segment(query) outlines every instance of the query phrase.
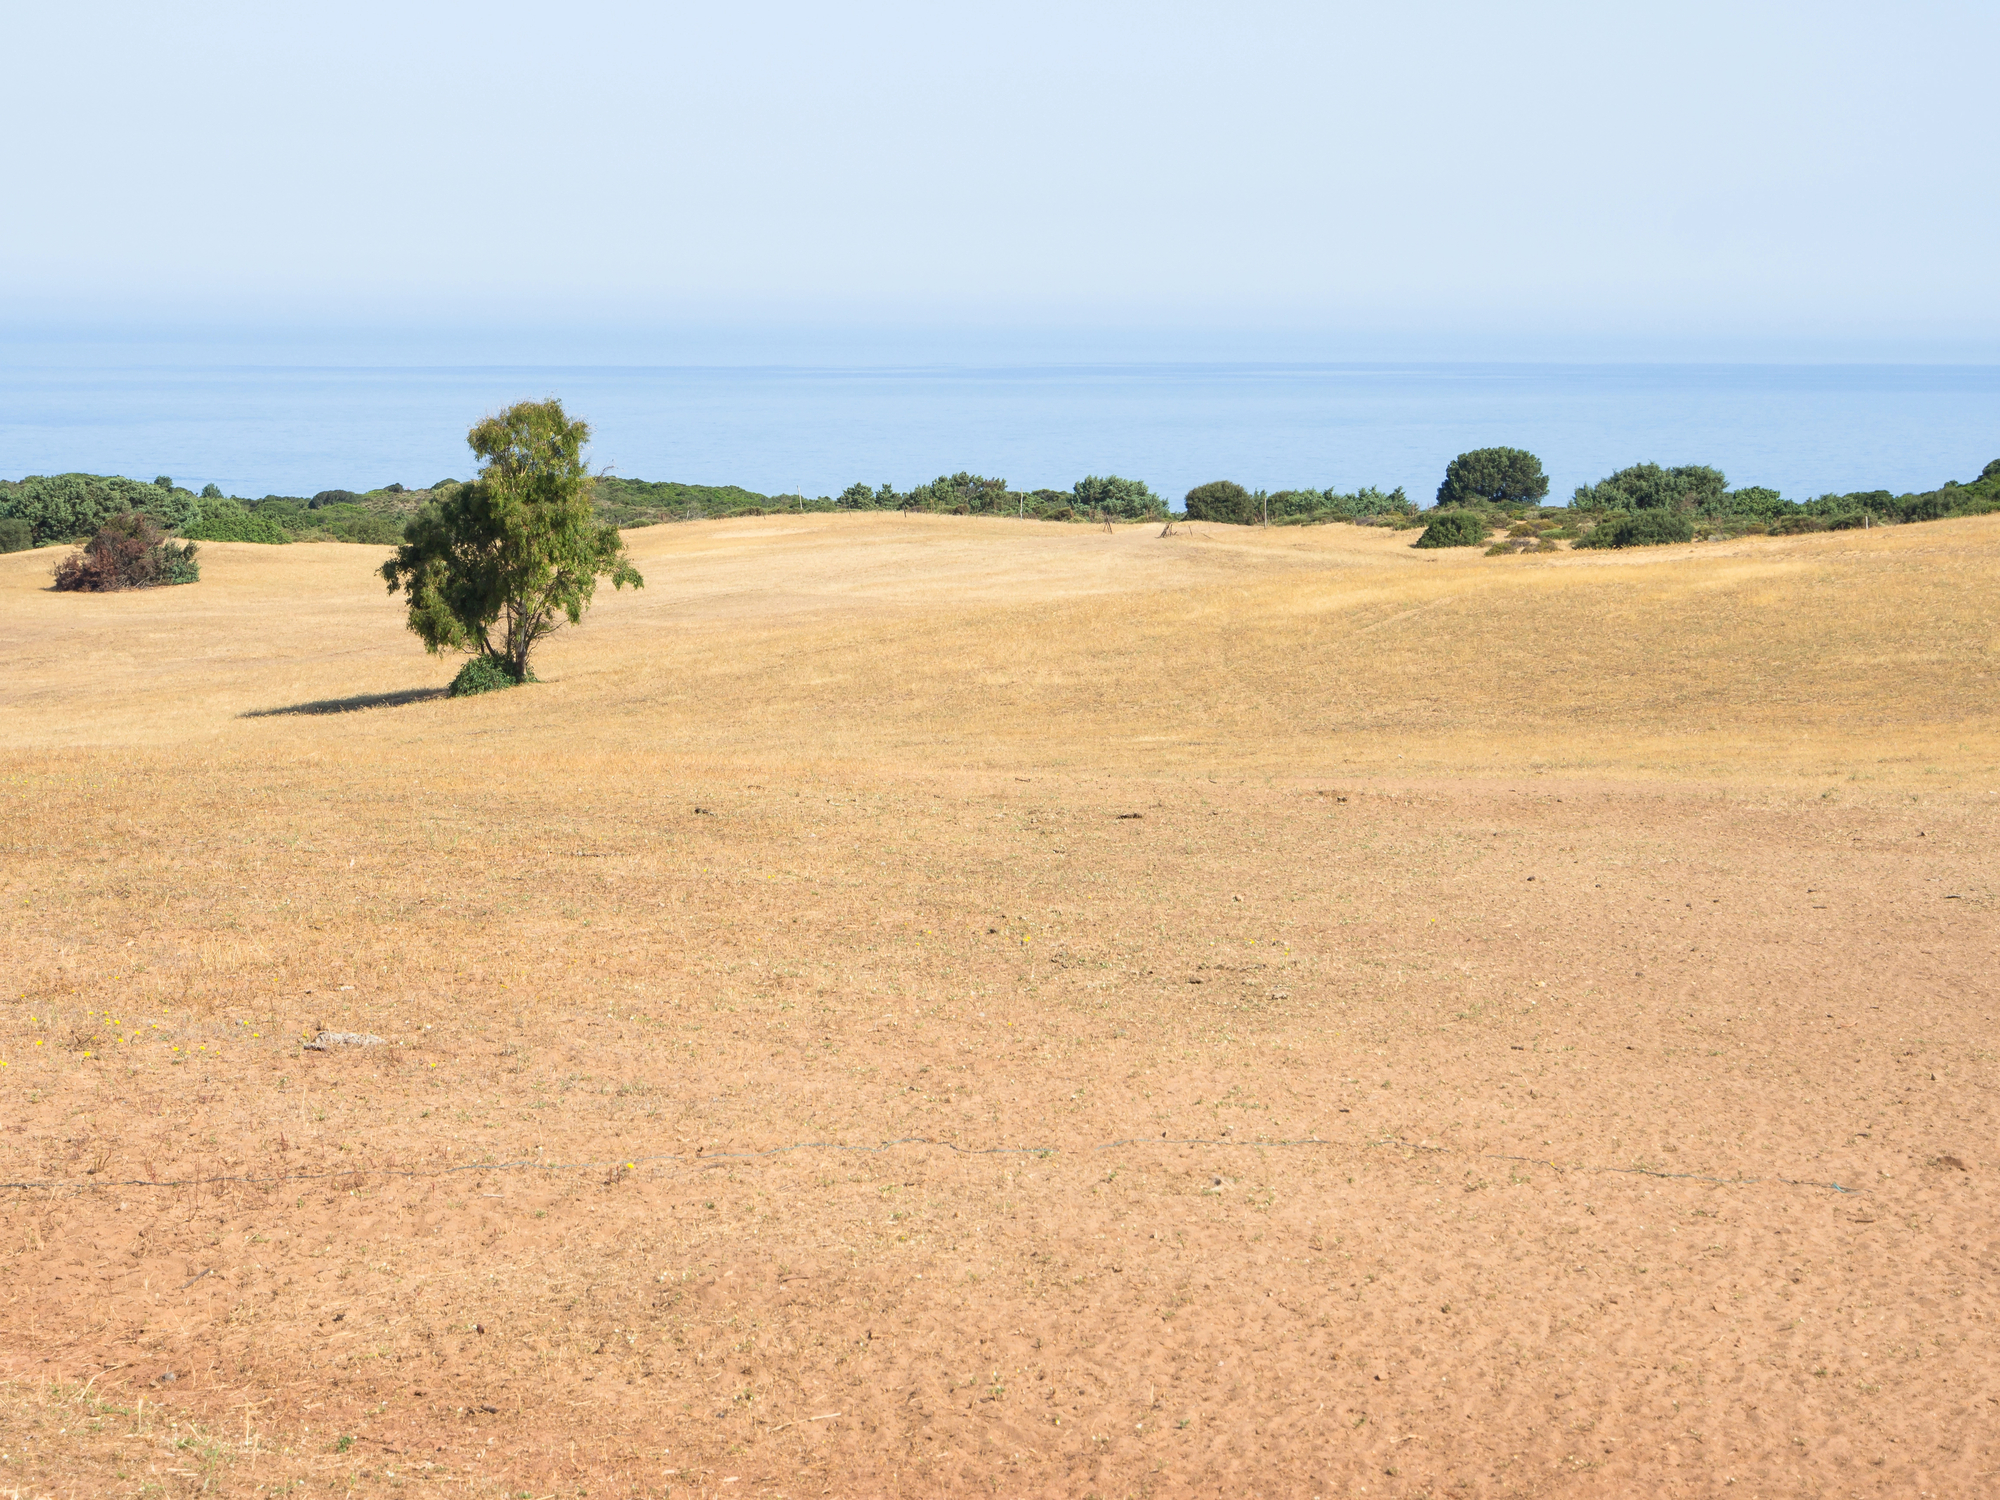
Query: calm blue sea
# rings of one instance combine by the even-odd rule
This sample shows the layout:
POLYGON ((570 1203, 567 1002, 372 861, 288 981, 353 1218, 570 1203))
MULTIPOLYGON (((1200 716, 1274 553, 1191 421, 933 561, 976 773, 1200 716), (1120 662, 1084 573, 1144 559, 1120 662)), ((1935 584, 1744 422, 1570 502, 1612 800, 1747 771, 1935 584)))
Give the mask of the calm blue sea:
POLYGON ((594 462, 626 477, 743 485, 764 492, 836 493, 854 480, 905 487, 960 468, 1005 478, 1018 488, 1066 487, 1088 472, 1140 477, 1173 500, 1207 479, 1231 478, 1255 488, 1398 486, 1428 504, 1449 458, 1468 448, 1505 444, 1536 451, 1552 477, 1552 500, 1633 461, 1716 464, 1734 484, 1770 485, 1793 498, 1857 489, 1918 490, 1973 476, 2000 453, 2000 367, 1853 365, 1154 365, 979 368, 0 367, 0 478, 72 470, 172 478, 248 497, 400 483, 414 487, 471 470, 462 434, 479 415, 521 398, 556 395, 595 426, 594 462))

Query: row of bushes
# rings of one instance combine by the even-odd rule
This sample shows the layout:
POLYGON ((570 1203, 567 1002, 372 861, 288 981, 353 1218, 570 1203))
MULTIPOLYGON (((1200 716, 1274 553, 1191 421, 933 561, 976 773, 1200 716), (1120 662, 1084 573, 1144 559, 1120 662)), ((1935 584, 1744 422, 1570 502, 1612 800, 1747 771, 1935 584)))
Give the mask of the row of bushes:
MULTIPOLYGON (((1426 527, 1418 547, 1480 545, 1496 527, 1535 513, 1540 542, 1557 532, 1584 548, 1654 545, 1754 530, 1783 534, 1974 515, 2000 510, 2000 459, 1969 483, 1949 482, 1936 491, 1899 495, 1884 491, 1829 494, 1798 504, 1765 487, 1729 488, 1724 473, 1710 466, 1637 464, 1576 490, 1566 511, 1541 505, 1548 486, 1538 458, 1522 449, 1494 448, 1460 454, 1448 468, 1434 511, 1421 515, 1402 489, 1252 491, 1232 481, 1212 481, 1187 492, 1187 518, 1229 524, 1301 525, 1334 521, 1426 527)), ((75 473, 0 483, 0 552, 93 535, 115 516, 144 513, 164 532, 195 540, 280 544, 308 538, 393 546, 411 514, 457 487, 450 478, 418 491, 396 484, 362 494, 333 488, 307 497, 269 495, 254 501, 225 496, 211 483, 198 496, 163 476, 146 485, 127 478, 75 473)), ((960 471, 908 490, 853 484, 838 497, 768 496, 736 486, 703 486, 599 476, 593 488, 599 518, 620 528, 674 520, 798 511, 891 510, 1018 516, 1055 521, 1164 519, 1167 504, 1141 480, 1089 475, 1067 490, 1013 491, 1005 480, 960 471)))
POLYGON ((1785 535, 2000 513, 2000 460, 1967 483, 1950 482, 1934 491, 1897 496, 1885 491, 1831 494, 1795 504, 1765 489, 1729 490, 1721 472, 1701 465, 1670 469, 1640 464, 1580 490, 1569 508, 1470 503, 1434 509, 1416 546, 1427 548, 1483 545, 1494 530, 1507 526, 1509 535, 1490 551, 1551 550, 1559 538, 1586 549, 1660 545, 1756 533, 1785 535))
POLYGON ((949 514, 1010 516, 1062 521, 1106 519, 1133 521, 1166 518, 1166 502, 1143 481, 1113 475, 1084 477, 1067 490, 1012 491, 1006 480, 961 471, 902 492, 887 483, 873 488, 860 483, 849 486, 832 504, 840 510, 897 510, 949 514))
POLYGON ((1677 513, 1703 521, 1761 521, 1790 532, 1861 526, 1877 522, 1902 523, 1987 513, 2000 508, 2000 460, 1995 460, 1972 482, 1949 481, 1935 491, 1895 495, 1885 490, 1824 495, 1804 502, 1787 501, 1775 490, 1755 486, 1731 490, 1722 472, 1709 466, 1695 465, 1667 468, 1651 463, 1634 465, 1592 485, 1577 488, 1570 509, 1584 512, 1677 513))
POLYGON ((1272 492, 1252 491, 1232 481, 1212 481, 1190 490, 1183 501, 1188 519, 1231 524, 1299 525, 1343 521, 1414 518, 1418 510, 1401 488, 1385 493, 1371 486, 1349 494, 1333 490, 1291 489, 1272 492))
POLYGON ((399 542, 404 521, 432 497, 432 491, 409 491, 399 484, 364 494, 341 490, 323 491, 311 498, 271 495, 255 501, 225 495, 212 483, 196 494, 161 475, 148 485, 120 476, 69 473, 0 483, 0 552, 91 538, 116 516, 143 513, 165 532, 191 539, 279 544, 307 538, 385 544, 399 542))

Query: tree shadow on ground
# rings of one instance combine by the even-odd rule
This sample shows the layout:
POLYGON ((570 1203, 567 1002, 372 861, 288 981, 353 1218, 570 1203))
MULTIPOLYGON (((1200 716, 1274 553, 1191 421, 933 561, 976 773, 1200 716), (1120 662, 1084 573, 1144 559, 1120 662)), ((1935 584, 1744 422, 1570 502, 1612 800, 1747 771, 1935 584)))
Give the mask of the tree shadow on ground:
POLYGON ((376 708, 394 707, 446 697, 448 690, 443 688, 424 688, 335 699, 318 700, 281 707, 247 711, 237 717, 252 718, 279 716, 308 716, 338 714, 376 708))

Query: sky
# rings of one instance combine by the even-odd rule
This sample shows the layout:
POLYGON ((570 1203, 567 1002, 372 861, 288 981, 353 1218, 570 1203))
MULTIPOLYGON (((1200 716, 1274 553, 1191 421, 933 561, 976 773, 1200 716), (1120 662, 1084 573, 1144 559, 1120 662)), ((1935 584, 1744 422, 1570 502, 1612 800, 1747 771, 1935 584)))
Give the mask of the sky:
POLYGON ((276 338, 369 357, 649 363, 728 358, 1807 359, 2000 361, 2000 121, 1991 86, 2000 5, 1985 3, 1291 4, 514 4, 30 4, 5 0, 8 233, 0 236, 0 339, 22 350, 158 340, 236 352, 276 338))

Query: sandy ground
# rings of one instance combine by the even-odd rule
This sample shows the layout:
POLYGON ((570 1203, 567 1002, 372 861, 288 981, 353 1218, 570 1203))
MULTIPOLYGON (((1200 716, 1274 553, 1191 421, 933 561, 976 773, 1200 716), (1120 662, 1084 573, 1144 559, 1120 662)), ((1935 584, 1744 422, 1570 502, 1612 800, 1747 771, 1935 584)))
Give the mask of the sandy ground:
POLYGON ((2000 520, 1586 557, 1411 555, 1407 536, 1348 527, 1185 536, 937 518, 769 518, 630 533, 647 582, 550 644, 534 689, 451 702, 357 547, 206 546, 200 586, 94 599, 46 592, 47 554, 0 556, 0 1493, 587 1495, 1976 1495, 2000 1480, 1994 1173, 2000 520), (303 1051, 321 1027, 381 1036, 378 1047, 303 1051))

